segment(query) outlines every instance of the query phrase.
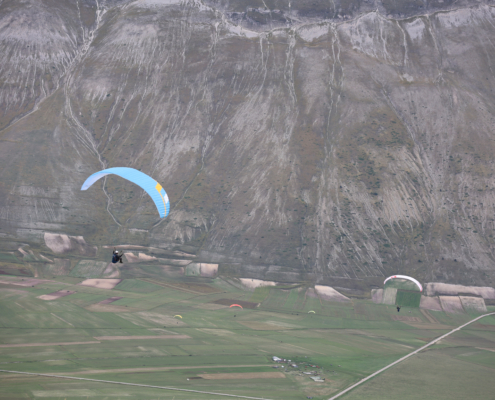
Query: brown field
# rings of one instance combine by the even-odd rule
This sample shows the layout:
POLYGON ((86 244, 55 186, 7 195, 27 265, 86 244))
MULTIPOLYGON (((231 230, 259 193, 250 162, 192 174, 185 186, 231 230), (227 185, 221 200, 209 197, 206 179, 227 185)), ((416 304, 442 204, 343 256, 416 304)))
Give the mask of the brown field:
POLYGON ((449 330, 453 328, 454 327, 446 325, 438 323, 421 323, 409 322, 405 322, 406 324, 418 329, 430 329, 449 330))
POLYGON ((198 374, 201 378, 206 379, 214 380, 241 379, 268 379, 285 378, 285 375, 281 372, 250 372, 246 373, 229 373, 207 374, 198 374))
POLYGON ((199 331, 218 336, 224 336, 235 335, 235 333, 228 330, 222 329, 201 328, 200 328, 195 328, 199 331))
POLYGON ((141 310, 133 307, 119 306, 109 304, 105 304, 95 303, 84 308, 87 310, 93 312, 108 312, 119 313, 124 312, 122 313, 135 312, 141 310))
POLYGON ((107 340, 111 341, 116 340, 133 340, 140 339, 138 340, 148 339, 152 340, 159 339, 190 339, 190 336, 186 335, 159 335, 155 336, 145 335, 143 336, 102 336, 94 337, 95 339, 100 340, 107 340))
POLYGON ((65 342, 43 343, 35 343, 13 344, 1 344, 0 347, 1 348, 26 347, 33 347, 54 346, 60 346, 79 345, 94 344, 98 344, 101 342, 97 341, 87 341, 85 342, 65 342))
POLYGON ((56 299, 71 295, 77 292, 73 291, 70 291, 60 290, 61 291, 54 292, 49 294, 43 295, 38 296, 38 298, 46 301, 56 300, 56 299))
POLYGON ((80 283, 79 284, 79 285, 97 288, 102 289, 112 289, 123 280, 121 279, 87 279, 80 283))
POLYGON ((200 304, 193 306, 194 308, 210 310, 215 310, 228 308, 228 306, 218 304, 210 303, 203 303, 205 304, 200 304))
POLYGON ((495 289, 491 287, 478 287, 458 285, 453 284, 439 283, 428 283, 426 286, 426 291, 429 296, 439 295, 456 296, 460 294, 469 295, 475 295, 480 296, 486 299, 495 299, 495 289))
POLYGON ((407 322, 415 322, 422 323, 423 321, 418 317, 407 316, 397 315, 393 315, 391 318, 396 321, 407 322))
POLYGON ((487 310, 484 299, 480 297, 468 296, 459 296, 461 302, 464 309, 482 313, 487 311, 487 310))
POLYGON ((259 304, 259 303, 250 302, 248 301, 243 301, 235 299, 221 299, 214 301, 211 303, 229 306, 233 304, 237 304, 242 306, 243 308, 252 309, 256 308, 259 304))
POLYGON ((457 296, 439 296, 440 302, 444 311, 449 313, 456 314, 460 314, 464 313, 464 309, 461 302, 460 298, 457 296))
POLYGON ((256 330, 278 330, 289 329, 287 328, 281 327, 281 326, 263 322, 249 321, 240 321, 238 322, 249 328, 256 330))
POLYGON ((111 297, 109 298, 104 300, 97 303, 95 304, 104 305, 109 304, 115 301, 122 299, 124 297, 111 297))
POLYGON ((437 297, 433 297, 421 296, 420 305, 420 309, 425 309, 437 311, 442 311, 442 309, 439 298, 437 297))

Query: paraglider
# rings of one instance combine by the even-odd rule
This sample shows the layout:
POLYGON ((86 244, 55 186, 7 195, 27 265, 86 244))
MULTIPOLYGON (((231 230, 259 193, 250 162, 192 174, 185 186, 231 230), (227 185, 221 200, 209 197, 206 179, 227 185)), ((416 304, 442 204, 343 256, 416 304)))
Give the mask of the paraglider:
POLYGON ((184 318, 180 315, 174 315, 174 319, 176 317, 178 317, 182 319, 184 318))
POLYGON ((117 262, 123 263, 122 258, 124 254, 123 251, 120 255, 118 251, 114 247, 112 259, 112 263, 119 263, 117 262))
POLYGON ((229 308, 236 307, 234 306, 239 307, 242 309, 244 308, 240 305, 236 304, 231 304, 229 308))
POLYGON ((421 284, 415 279, 411 277, 403 275, 393 275, 395 276, 391 276, 385 279, 384 284, 389 280, 394 279, 403 279, 411 281, 417 285, 421 292, 423 291, 423 288, 421 284))
POLYGON ((170 204, 168 196, 165 191, 159 183, 144 173, 132 168, 118 167, 116 168, 110 168, 95 173, 88 177, 81 187, 81 190, 86 190, 94 184, 99 179, 107 175, 113 174, 121 177, 139 186, 148 193, 154 202, 161 218, 165 217, 169 214, 170 208, 170 204))
POLYGON ((311 310, 309 311, 307 312, 309 313, 315 313, 315 311, 311 310))

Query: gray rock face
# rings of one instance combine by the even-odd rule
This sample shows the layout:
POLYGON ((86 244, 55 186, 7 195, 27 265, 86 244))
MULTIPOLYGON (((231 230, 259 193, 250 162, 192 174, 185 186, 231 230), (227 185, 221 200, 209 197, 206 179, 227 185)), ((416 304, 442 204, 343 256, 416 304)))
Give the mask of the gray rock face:
POLYGON ((218 273, 280 281, 310 280, 318 283, 356 285, 381 282, 381 277, 400 272, 423 280, 494 286, 494 169, 495 9, 488 3, 429 2, 298 2, 297 6, 266 2, 250 6, 247 2, 150 0, 130 1, 33 1, 5 1, 0 4, 0 47, 2 51, 0 82, 0 252, 20 242, 44 248, 45 233, 83 237, 88 246, 131 244, 196 253, 198 262, 219 264, 218 273), (171 216, 160 221, 152 203, 138 187, 112 176, 82 193, 79 189, 87 176, 99 169, 122 166, 140 169, 162 183, 172 202, 171 216))

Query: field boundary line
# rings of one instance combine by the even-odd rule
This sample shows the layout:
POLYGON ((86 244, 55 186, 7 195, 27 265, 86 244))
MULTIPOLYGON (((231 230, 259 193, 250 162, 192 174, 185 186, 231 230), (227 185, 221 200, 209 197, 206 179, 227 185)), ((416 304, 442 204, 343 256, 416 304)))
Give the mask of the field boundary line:
POLYGON ((34 343, 12 344, 0 344, 0 348, 4 348, 25 347, 38 347, 59 346, 84 345, 89 344, 99 344, 102 342, 98 341, 88 341, 84 342, 61 342, 39 343, 34 343))
MULTIPOLYGON (((148 283, 152 283, 159 286, 166 288, 170 288, 176 290, 185 292, 190 294, 205 295, 208 293, 203 293, 199 292, 189 289, 187 289, 172 285, 169 285, 162 282, 158 282, 151 280, 153 279, 145 278, 141 278, 137 280, 140 280, 148 283)), ((221 292, 213 292, 209 294, 215 294, 221 292)))
POLYGON ((258 364, 256 365, 236 365, 204 366, 197 366, 191 367, 187 366, 155 367, 121 368, 117 369, 97 370, 92 370, 76 371, 66 372, 71 374, 71 376, 76 375, 91 375, 109 373, 127 373, 138 372, 136 373, 145 372, 162 372, 174 370, 200 369, 223 368, 235 368, 258 367, 263 367, 267 364, 258 364))
POLYGON ((420 312, 427 318, 429 322, 433 324, 437 324, 439 323, 427 310, 421 309, 420 308, 420 312))
POLYGON ((333 400, 338 398, 360 385, 365 382, 397 364, 416 354, 439 341, 450 335, 455 332, 480 319, 491 315, 495 315, 495 311, 491 313, 485 314, 478 317, 458 327, 439 337, 430 342, 414 351, 401 358, 381 369, 366 377, 362 379, 336 395, 327 400, 333 400))
POLYGON ((87 381, 103 383, 117 384, 121 385, 141 387, 152 388, 166 390, 180 391, 196 393, 203 394, 208 394, 218 396, 232 397, 255 400, 270 400, 272 399, 253 397, 221 393, 210 392, 179 388, 148 385, 123 382, 101 380, 86 378, 74 377, 57 375, 49 374, 33 373, 17 371, 4 370, 0 370, 0 372, 16 374, 20 374, 38 376, 67 379, 87 381))

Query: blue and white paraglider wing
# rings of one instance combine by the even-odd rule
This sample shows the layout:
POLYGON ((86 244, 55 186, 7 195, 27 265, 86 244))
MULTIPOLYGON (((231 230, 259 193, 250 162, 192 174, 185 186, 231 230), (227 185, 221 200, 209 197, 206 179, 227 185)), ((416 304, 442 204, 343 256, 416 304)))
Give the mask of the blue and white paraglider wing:
POLYGON ((169 199, 165 191, 159 183, 147 175, 133 168, 119 167, 115 168, 110 168, 95 173, 88 177, 81 187, 81 190, 86 190, 90 187, 97 181, 103 177, 111 174, 119 176, 139 186, 148 193, 154 202, 161 218, 168 216, 170 209, 170 204, 169 199))

